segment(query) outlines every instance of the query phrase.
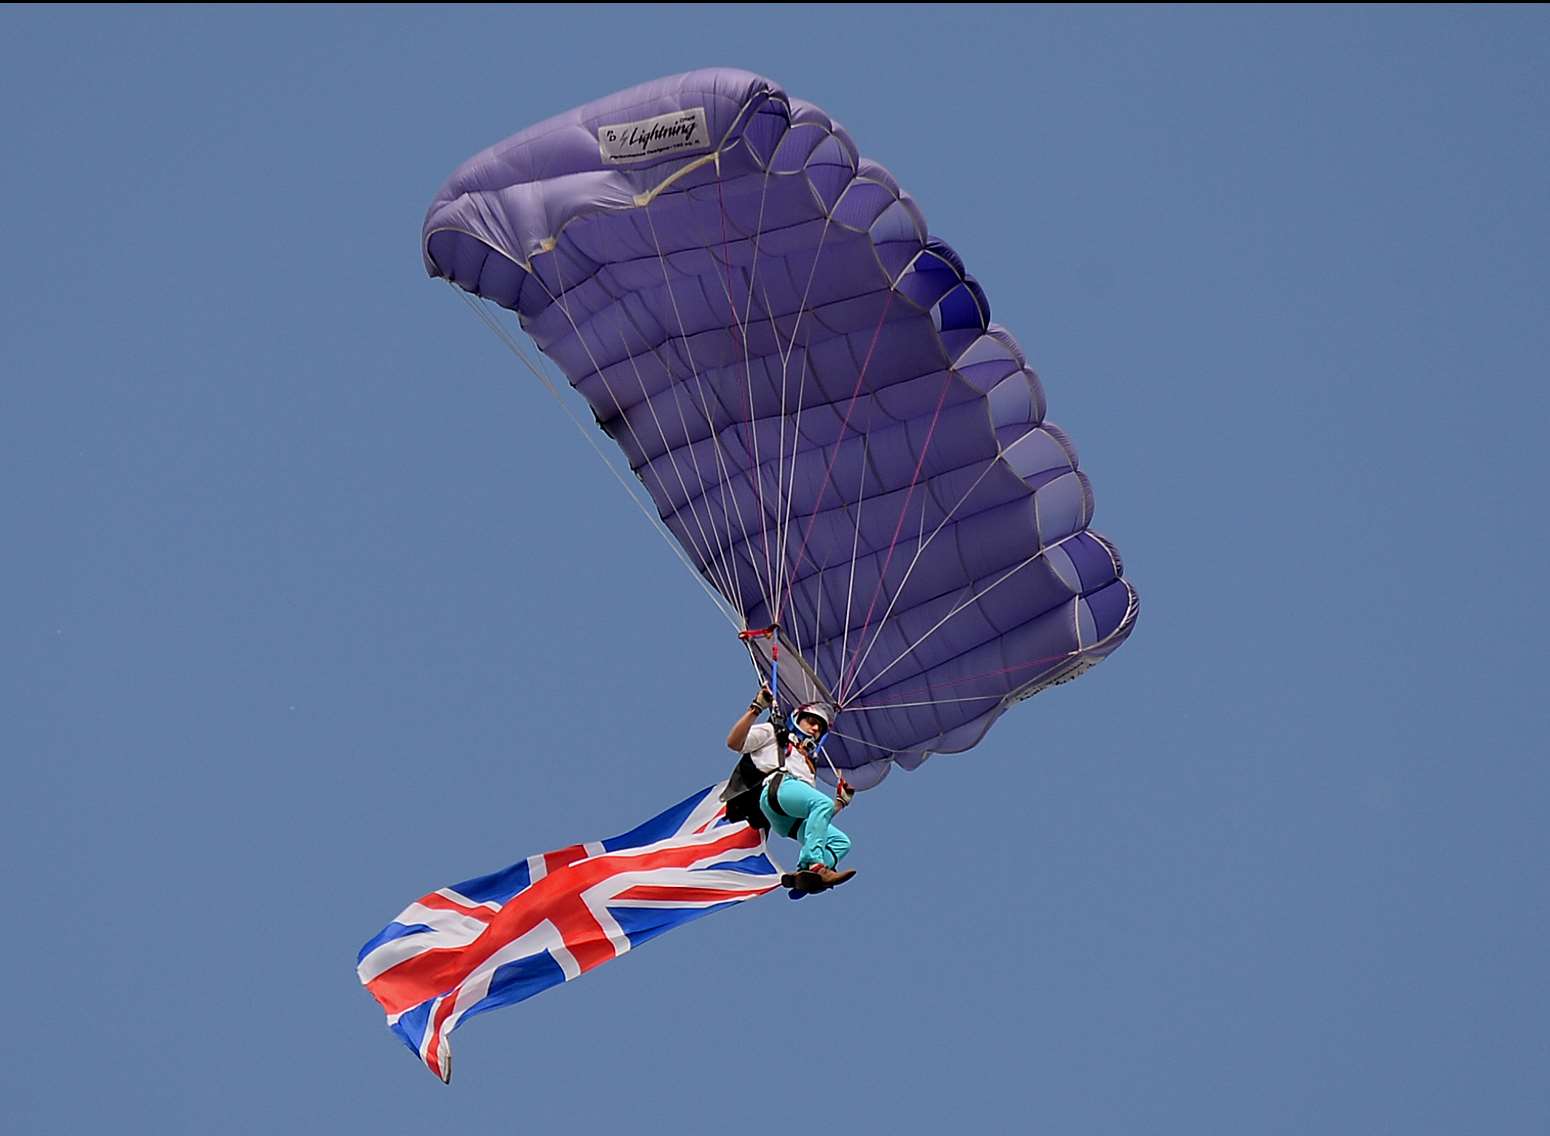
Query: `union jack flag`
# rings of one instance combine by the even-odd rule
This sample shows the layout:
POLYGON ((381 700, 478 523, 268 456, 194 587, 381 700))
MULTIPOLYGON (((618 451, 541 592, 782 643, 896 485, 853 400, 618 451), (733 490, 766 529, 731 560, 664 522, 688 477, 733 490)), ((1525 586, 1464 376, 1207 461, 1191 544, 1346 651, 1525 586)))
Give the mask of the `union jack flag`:
POLYGON ((699 792, 622 836, 532 856, 502 870, 421 896, 360 949, 357 971, 361 982, 384 1008, 389 1026, 444 1083, 451 1079, 450 1033, 467 1018, 497 1007, 518 1002, 579 975, 679 925, 780 887, 780 868, 770 859, 762 833, 741 822, 727 822, 719 795, 725 782, 699 792))

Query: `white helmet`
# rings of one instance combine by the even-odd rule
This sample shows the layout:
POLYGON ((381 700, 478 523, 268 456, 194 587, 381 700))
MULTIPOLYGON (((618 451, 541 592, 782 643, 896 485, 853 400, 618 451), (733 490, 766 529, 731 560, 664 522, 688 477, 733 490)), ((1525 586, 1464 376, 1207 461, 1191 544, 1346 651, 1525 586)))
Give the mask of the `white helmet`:
POLYGON ((791 713, 789 727, 794 732, 799 732, 797 728, 797 720, 804 716, 817 719, 821 723, 820 736, 828 732, 835 717, 835 713, 832 707, 822 702, 813 702, 801 706, 791 713))

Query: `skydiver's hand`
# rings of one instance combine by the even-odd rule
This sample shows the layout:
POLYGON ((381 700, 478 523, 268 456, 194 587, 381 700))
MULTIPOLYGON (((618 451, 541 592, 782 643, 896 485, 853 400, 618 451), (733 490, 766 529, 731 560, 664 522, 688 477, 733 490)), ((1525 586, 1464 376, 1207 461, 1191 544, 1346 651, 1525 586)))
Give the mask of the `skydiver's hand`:
POLYGON ((775 703, 774 697, 768 686, 762 686, 750 704, 749 709, 757 713, 771 709, 775 703))
POLYGON ((835 802, 837 810, 842 809, 848 805, 854 799, 854 790, 841 776, 836 787, 835 802))

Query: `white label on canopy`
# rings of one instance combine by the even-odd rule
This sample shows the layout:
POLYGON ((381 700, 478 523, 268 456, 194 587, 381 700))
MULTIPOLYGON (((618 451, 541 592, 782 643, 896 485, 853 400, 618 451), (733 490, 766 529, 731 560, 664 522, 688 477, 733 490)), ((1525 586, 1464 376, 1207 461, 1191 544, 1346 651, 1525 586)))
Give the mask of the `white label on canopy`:
POLYGON ((597 131, 600 154, 605 163, 622 163, 705 147, 710 144, 704 107, 695 107, 634 122, 600 126, 597 131))

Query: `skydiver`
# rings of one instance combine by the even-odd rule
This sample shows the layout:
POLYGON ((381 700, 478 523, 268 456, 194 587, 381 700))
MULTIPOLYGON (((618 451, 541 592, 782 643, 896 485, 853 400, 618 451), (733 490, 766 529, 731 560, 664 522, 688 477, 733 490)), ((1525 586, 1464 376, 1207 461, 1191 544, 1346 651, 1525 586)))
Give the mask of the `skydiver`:
POLYGON ((797 872, 783 876, 783 883, 797 893, 820 892, 843 883, 855 875, 855 870, 838 871, 837 864, 850 850, 850 837, 830 823, 835 813, 849 804, 855 794, 841 776, 833 800, 816 788, 816 750, 834 715, 832 709, 823 703, 805 704, 792 713, 784 731, 771 722, 755 723, 759 714, 774 707, 773 694, 763 686, 742 716, 734 724, 726 740, 728 748, 743 755, 723 797, 729 801, 728 814, 800 842, 797 872), (750 806, 749 796, 756 793, 757 816, 750 806))

